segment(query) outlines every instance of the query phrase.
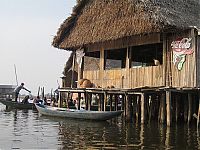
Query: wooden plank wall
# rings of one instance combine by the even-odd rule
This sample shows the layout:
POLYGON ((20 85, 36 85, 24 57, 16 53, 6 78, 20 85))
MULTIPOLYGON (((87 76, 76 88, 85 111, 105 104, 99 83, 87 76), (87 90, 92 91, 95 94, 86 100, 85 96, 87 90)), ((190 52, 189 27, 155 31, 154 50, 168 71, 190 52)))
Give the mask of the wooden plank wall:
MULTIPOLYGON (((175 34, 172 36, 168 37, 168 46, 171 56, 170 54, 171 59, 170 57, 171 60, 168 59, 167 61, 171 62, 167 64, 170 64, 171 66, 171 73, 169 73, 169 77, 170 75, 171 77, 172 82, 171 80, 172 87, 196 87, 196 57, 195 46, 196 48, 194 32, 193 30, 191 31, 189 31, 181 35, 177 35, 175 34), (179 71, 175 66, 173 63, 173 54, 171 46, 172 41, 176 40, 180 38, 187 38, 192 37, 192 47, 194 51, 194 53, 190 55, 186 55, 186 60, 183 66, 182 70, 179 71)), ((168 66, 168 71, 170 71, 169 65, 168 66)))
POLYGON ((100 75, 100 71, 96 70, 97 71, 84 71, 84 78, 90 79, 95 85, 96 87, 99 86, 103 87, 104 88, 113 86, 116 88, 134 88, 147 86, 154 87, 159 86, 163 86, 165 81, 164 82, 163 74, 163 70, 162 66, 152 66, 148 67, 134 68, 126 69, 106 70, 103 71, 103 81, 101 85, 100 75))

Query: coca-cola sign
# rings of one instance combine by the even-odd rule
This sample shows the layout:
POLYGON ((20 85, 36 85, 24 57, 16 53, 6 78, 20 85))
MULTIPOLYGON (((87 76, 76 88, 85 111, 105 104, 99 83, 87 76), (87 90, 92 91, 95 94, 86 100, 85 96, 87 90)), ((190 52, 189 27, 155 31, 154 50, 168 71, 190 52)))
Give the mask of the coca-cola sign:
POLYGON ((186 59, 186 55, 190 55, 194 52, 191 45, 192 38, 183 38, 172 42, 171 44, 173 51, 173 62, 179 71, 180 70, 183 68, 183 65, 186 59))

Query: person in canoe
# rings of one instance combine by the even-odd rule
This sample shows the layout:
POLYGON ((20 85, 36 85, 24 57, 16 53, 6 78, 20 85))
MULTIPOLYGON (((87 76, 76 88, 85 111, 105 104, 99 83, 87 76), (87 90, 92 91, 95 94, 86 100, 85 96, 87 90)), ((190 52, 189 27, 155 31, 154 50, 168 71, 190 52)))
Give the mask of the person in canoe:
POLYGON ((32 92, 24 87, 24 83, 21 83, 21 85, 17 86, 14 91, 15 95, 15 101, 17 102, 18 97, 21 90, 23 89, 29 92, 30 93, 32 92))

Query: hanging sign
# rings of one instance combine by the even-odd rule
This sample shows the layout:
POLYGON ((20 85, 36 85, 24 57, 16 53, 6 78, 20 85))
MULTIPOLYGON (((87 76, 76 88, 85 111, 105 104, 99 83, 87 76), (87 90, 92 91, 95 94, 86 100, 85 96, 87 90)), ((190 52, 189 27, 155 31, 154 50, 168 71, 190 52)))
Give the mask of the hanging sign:
POLYGON ((80 49, 76 50, 76 60, 79 67, 80 68, 81 68, 82 62, 82 58, 84 57, 85 53, 84 54, 84 49, 80 49))
POLYGON ((183 66, 184 63, 186 59, 186 55, 190 55, 194 52, 192 48, 191 47, 191 42, 192 38, 182 38, 182 39, 174 41, 171 44, 173 52, 173 62, 175 66, 176 66, 178 70, 182 70, 183 66))

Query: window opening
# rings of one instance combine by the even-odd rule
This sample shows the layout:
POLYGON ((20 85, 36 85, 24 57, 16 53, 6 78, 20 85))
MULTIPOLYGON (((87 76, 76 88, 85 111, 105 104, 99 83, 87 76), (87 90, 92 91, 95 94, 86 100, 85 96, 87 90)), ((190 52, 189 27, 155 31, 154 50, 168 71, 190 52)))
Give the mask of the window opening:
POLYGON ((146 45, 136 46, 131 47, 131 64, 130 62, 131 68, 145 67, 148 66, 155 66, 162 65, 163 61, 163 47, 162 43, 159 43, 155 44, 150 44, 146 45))
POLYGON ((105 63, 104 65, 106 70, 110 69, 119 68, 125 68, 126 66, 126 62, 127 48, 124 48, 122 49, 105 50, 104 53, 104 61, 105 59, 104 63, 105 63))

